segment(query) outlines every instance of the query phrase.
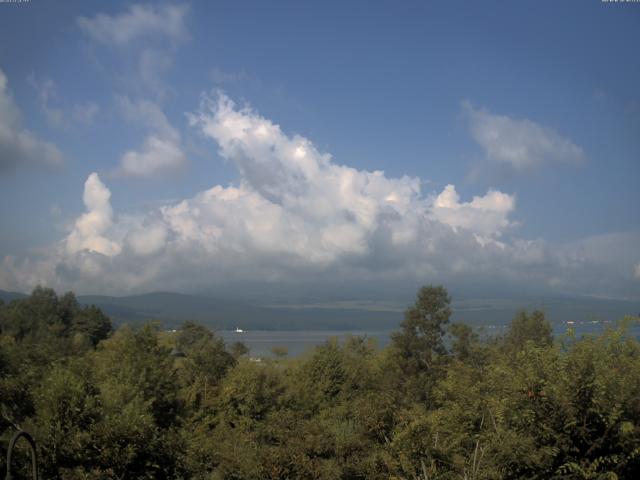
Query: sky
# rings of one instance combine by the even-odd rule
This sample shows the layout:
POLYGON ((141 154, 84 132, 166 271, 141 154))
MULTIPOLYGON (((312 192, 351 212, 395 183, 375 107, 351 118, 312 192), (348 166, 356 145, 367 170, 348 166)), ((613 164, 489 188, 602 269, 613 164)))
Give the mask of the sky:
POLYGON ((0 5, 0 290, 28 291, 38 284, 79 293, 129 294, 156 291, 311 299, 394 298, 427 283, 444 284, 453 291, 482 296, 559 294, 640 300, 640 62, 640 3, 588 1, 476 2, 418 2, 204 1, 153 3, 33 0, 0 5))

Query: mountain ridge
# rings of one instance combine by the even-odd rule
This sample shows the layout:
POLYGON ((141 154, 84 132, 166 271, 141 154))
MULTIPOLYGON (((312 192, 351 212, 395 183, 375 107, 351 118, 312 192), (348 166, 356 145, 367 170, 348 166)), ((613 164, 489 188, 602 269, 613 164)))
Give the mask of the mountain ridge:
MULTIPOLYGON (((245 301, 163 291, 123 296, 95 295, 77 295, 78 300, 81 305, 95 305, 111 317, 115 325, 127 324, 138 325, 153 320, 159 320, 165 328, 175 328, 189 320, 220 330, 231 330, 237 327, 255 330, 360 330, 393 329, 397 327, 409 302, 343 301, 260 305, 245 301)), ((549 297, 533 299, 461 299, 453 302, 452 321, 461 321, 474 325, 507 324, 518 310, 543 309, 553 323, 587 320, 616 320, 626 315, 637 315, 640 310, 640 302, 584 297, 549 297)), ((0 297, 5 303, 29 296, 23 293, 0 290, 0 297)))

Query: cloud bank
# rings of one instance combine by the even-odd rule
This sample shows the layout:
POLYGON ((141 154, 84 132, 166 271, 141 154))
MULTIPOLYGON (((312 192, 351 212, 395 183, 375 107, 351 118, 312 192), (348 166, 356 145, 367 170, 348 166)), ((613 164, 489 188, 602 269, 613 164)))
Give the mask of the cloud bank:
MULTIPOLYGON (((437 282, 481 282, 515 286, 588 291, 603 287, 591 280, 599 275, 614 290, 633 277, 633 267, 621 273, 616 252, 603 253, 603 247, 611 243, 597 240, 555 249, 542 240, 525 240, 514 237, 515 195, 493 190, 464 202, 451 184, 439 192, 422 192, 419 179, 406 176, 391 179, 384 172, 359 170, 335 162, 329 154, 319 151, 307 137, 285 134, 279 126, 248 107, 240 108, 222 93, 204 97, 200 110, 189 115, 190 125, 216 144, 221 155, 236 166, 240 181, 229 186, 217 185, 181 201, 169 203, 142 215, 114 214, 110 202, 110 192, 95 173, 90 174, 83 189, 86 212, 76 219, 68 235, 57 244, 45 258, 20 260, 10 257, 4 259, 0 276, 0 287, 26 289, 40 283, 87 292, 121 293, 159 289, 201 291, 227 285, 331 285, 340 282, 352 285, 386 285, 437 282)), ((637 236, 619 237, 619 245, 633 245, 637 236)), ((154 119, 162 130, 162 116, 154 119)), ((133 108, 131 114, 141 113, 139 108, 133 108)))

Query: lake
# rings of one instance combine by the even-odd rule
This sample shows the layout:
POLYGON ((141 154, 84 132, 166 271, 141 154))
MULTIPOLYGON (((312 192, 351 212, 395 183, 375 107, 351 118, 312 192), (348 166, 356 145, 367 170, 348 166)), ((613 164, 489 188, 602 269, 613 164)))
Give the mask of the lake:
MULTIPOLYGON (((233 331, 220 331, 216 332, 228 343, 241 341, 249 348, 251 357, 274 357, 272 349, 276 347, 286 347, 289 357, 300 355, 332 338, 342 341, 348 336, 364 336, 375 339, 378 347, 383 348, 390 344, 390 336, 393 330, 356 330, 352 331, 336 330, 276 330, 270 331, 257 330, 240 333, 233 331)), ((564 322, 554 324, 554 335, 559 336, 567 332, 568 327, 574 328, 577 337, 585 335, 597 335, 613 323, 605 321, 584 321, 571 324, 564 322)), ((483 325, 477 329, 482 336, 489 336, 504 333, 507 327, 506 323, 498 325, 483 325)), ((629 328, 629 335, 640 340, 640 324, 636 323, 629 328)))

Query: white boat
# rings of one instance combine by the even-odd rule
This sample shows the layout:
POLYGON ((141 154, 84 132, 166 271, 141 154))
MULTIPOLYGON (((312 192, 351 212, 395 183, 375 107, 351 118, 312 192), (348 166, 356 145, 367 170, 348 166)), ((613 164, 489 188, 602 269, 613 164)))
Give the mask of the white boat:
POLYGON ((244 333, 244 330, 239 328, 238 326, 235 330, 235 333, 244 333))

